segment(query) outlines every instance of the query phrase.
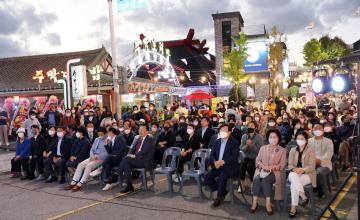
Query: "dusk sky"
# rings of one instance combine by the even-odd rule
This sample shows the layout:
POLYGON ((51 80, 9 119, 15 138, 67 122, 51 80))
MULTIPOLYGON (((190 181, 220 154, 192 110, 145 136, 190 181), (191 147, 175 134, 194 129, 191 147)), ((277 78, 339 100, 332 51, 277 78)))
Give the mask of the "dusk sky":
MULTIPOLYGON (((159 41, 164 40, 173 40, 185 38, 189 28, 195 28, 195 38, 207 40, 210 52, 214 54, 214 32, 211 14, 218 12, 225 12, 240 11, 244 20, 245 29, 250 29, 259 25, 265 25, 268 31, 274 24, 286 34, 289 51, 289 60, 303 64, 301 51, 304 43, 312 37, 318 37, 329 32, 330 36, 338 36, 344 39, 346 43, 351 44, 360 39, 360 16, 354 13, 360 8, 360 0, 239 0, 150 0, 147 7, 135 11, 116 13, 116 0, 113 0, 118 56, 121 65, 132 55, 132 43, 137 40, 140 33, 159 41), (315 26, 312 30, 304 30, 310 22, 314 22, 315 26)), ((7 0, 0 0, 0 57, 7 57, 49 53, 67 52, 94 49, 104 45, 110 51, 110 40, 107 0, 19 0, 15 1, 7 0)))

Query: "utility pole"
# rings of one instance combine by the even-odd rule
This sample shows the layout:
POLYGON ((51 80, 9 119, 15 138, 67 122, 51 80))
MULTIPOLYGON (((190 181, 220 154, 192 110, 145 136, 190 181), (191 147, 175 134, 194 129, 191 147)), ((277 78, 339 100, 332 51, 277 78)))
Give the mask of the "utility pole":
POLYGON ((119 80, 117 60, 116 43, 115 39, 114 22, 113 15, 112 0, 107 0, 108 2, 109 16, 110 27, 111 39, 111 50, 112 58, 113 78, 113 86, 115 97, 115 112, 117 115, 117 119, 121 118, 121 97, 119 93, 119 80))

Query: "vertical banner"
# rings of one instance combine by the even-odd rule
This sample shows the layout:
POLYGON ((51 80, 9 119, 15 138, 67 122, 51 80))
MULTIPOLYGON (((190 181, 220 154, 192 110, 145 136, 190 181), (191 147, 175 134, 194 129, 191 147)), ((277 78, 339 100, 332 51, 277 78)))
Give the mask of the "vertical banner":
POLYGON ((77 100, 80 100, 82 96, 87 96, 87 83, 86 66, 84 65, 80 65, 78 66, 72 66, 70 67, 71 81, 71 85, 72 97, 77 100))
POLYGON ((117 0, 117 8, 118 12, 130 11, 145 7, 147 4, 147 0, 117 0))
POLYGON ((257 72, 264 72, 268 71, 268 46, 266 42, 267 41, 257 41, 255 42, 249 42, 247 43, 248 53, 248 58, 245 60, 244 65, 244 69, 246 73, 257 72))

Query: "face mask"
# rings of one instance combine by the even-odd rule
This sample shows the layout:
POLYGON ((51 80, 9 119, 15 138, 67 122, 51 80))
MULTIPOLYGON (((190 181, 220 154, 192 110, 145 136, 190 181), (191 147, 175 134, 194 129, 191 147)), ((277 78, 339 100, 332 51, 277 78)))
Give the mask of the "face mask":
POLYGON ((78 132, 76 132, 76 137, 79 138, 80 138, 80 133, 78 132))
POLYGON ((265 115, 268 115, 269 113, 270 112, 265 112, 265 115))
MULTIPOLYGON (((57 137, 61 138, 65 135, 64 134, 63 132, 57 132, 57 137)), ((50 134, 50 131, 49 132, 50 134)))
POLYGON ((193 134, 193 129, 187 129, 187 133, 190 135, 193 134))
POLYGON ((87 112, 85 112, 84 115, 87 116, 90 114, 87 112))
POLYGON ((166 126, 164 128, 165 131, 169 130, 170 127, 166 126))
POLYGON ((66 113, 66 117, 70 117, 71 115, 71 113, 66 113))
POLYGON ((216 123, 217 119, 218 118, 213 118, 213 122, 214 120, 216 123))
POLYGON ((193 124, 193 125, 197 126, 198 125, 198 121, 194 121, 193 124))
POLYGON ((259 117, 255 117, 255 121, 260 121, 260 118, 259 117))
POLYGON ((319 130, 314 130, 313 133, 316 137, 322 136, 323 135, 323 131, 319 130))
POLYGON ((18 137, 21 138, 25 137, 24 136, 24 133, 18 133, 18 137))
POLYGON ((93 132, 94 130, 94 128, 87 128, 88 133, 89 132, 93 132))
POLYGON ((313 125, 312 124, 308 124, 308 128, 312 129, 313 125))
POLYGON ((71 113, 75 114, 73 113, 77 112, 75 110, 71 110, 71 113))
POLYGON ((52 136, 55 134, 55 131, 49 130, 48 133, 51 137, 52 136))
POLYGON ((248 133, 252 133, 256 130, 253 128, 248 128, 247 131, 248 129, 248 133))
POLYGON ((331 132, 332 132, 332 128, 330 127, 324 127, 324 132, 328 133, 331 132))
POLYGON ((275 126, 275 122, 269 122, 268 125, 272 127, 275 126))
POLYGON ((31 115, 30 117, 33 121, 36 117, 35 115, 31 115))
POLYGON ((185 122, 185 120, 181 120, 178 122, 183 123, 185 122))
POLYGON ((305 140, 296 140, 298 146, 303 146, 307 143, 306 142, 305 140))
POLYGON ((111 141, 113 139, 111 138, 113 137, 109 136, 108 135, 107 140, 111 141))
POLYGON ((278 141, 278 138, 269 138, 269 140, 268 140, 270 145, 274 145, 272 146, 277 145, 278 141))
POLYGON ((321 122, 320 123, 322 124, 326 122, 327 121, 323 119, 319 121, 321 122))
POLYGON ((223 139, 228 137, 228 132, 222 131, 219 132, 219 137, 223 139))
POLYGON ((156 127, 152 127, 152 132, 156 132, 157 130, 157 128, 156 127))
POLYGON ((287 119, 288 117, 289 116, 285 115, 284 114, 283 119, 287 119))
POLYGON ((300 124, 296 124, 295 127, 296 131, 297 130, 301 128, 301 125, 300 124))
POLYGON ((130 130, 126 129, 128 130, 124 130, 125 135, 126 134, 129 134, 130 132, 130 130))
POLYGON ((124 131, 124 128, 120 128, 119 131, 122 131, 120 132, 124 131))
POLYGON ((305 121, 305 119, 301 118, 300 121, 302 123, 306 122, 305 121))

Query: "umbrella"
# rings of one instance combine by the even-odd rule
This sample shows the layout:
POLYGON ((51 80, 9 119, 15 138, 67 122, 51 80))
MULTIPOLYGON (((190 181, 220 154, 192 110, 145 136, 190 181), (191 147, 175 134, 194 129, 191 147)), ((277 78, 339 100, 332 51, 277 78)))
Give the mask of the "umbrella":
POLYGON ((206 92, 202 90, 197 90, 188 95, 183 98, 183 99, 188 100, 198 100, 209 99, 213 98, 213 96, 207 92, 206 92))

